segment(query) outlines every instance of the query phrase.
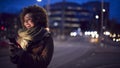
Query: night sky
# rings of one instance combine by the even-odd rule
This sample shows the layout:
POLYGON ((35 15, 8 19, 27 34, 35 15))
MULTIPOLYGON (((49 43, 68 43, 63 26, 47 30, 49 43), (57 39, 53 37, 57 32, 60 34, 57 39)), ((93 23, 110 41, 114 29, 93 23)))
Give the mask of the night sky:
MULTIPOLYGON (((42 0, 42 2, 38 2, 35 0, 0 0, 0 13, 6 12, 9 13, 16 13, 20 12, 20 10, 24 7, 31 5, 37 4, 41 6, 45 5, 46 3, 47 5, 47 0, 42 0)), ((120 12, 119 14, 120 10, 120 6, 119 3, 120 5, 120 0, 104 0, 105 2, 109 2, 110 4, 110 18, 117 18, 115 19, 119 20, 120 23, 120 12)), ((91 1, 102 1, 100 0, 66 0, 66 1, 78 3, 80 4, 85 3, 91 1)), ((55 2, 60 2, 63 0, 49 0, 50 2, 50 4, 57 3, 55 2)))

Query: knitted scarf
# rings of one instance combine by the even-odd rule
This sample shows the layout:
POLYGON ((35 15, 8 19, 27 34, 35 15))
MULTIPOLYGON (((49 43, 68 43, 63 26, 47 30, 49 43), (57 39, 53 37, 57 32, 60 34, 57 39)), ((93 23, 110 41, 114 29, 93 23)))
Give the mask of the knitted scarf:
POLYGON ((40 37, 41 38, 46 34, 49 32, 44 28, 36 27, 29 29, 23 29, 18 31, 18 37, 17 41, 20 45, 23 50, 27 50, 26 49, 29 45, 28 44, 32 42, 35 42, 40 41, 40 37))

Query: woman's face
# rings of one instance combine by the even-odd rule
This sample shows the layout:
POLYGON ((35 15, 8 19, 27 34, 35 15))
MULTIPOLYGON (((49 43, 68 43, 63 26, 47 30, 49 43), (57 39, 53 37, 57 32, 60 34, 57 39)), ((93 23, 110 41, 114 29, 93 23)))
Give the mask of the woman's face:
POLYGON ((32 20, 31 14, 29 13, 25 15, 24 18, 24 26, 28 29, 29 29, 35 26, 34 22, 32 20))

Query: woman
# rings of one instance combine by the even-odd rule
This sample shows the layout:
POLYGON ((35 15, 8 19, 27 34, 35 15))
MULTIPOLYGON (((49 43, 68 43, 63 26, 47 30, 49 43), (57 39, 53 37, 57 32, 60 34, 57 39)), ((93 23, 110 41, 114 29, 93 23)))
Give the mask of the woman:
POLYGON ((10 44, 12 45, 10 48, 11 53, 10 58, 13 63, 17 64, 17 67, 20 68, 47 68, 51 60, 53 53, 53 40, 51 36, 50 31, 48 29, 47 20, 47 16, 46 11, 42 8, 38 6, 34 5, 35 6, 30 6, 26 8, 24 8, 21 14, 21 20, 23 28, 22 29, 18 31, 18 36, 16 40, 9 40, 14 44, 10 44))

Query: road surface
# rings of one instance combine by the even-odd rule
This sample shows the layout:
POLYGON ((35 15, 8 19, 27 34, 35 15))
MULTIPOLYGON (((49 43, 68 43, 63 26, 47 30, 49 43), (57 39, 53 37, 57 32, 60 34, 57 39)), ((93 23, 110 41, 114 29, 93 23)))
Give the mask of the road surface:
MULTIPOLYGON (((70 38, 66 41, 62 41, 58 40, 55 39, 54 43, 55 45, 54 50, 54 54, 51 62, 48 68, 120 68, 120 47, 112 46, 109 44, 110 45, 105 44, 107 45, 102 45, 102 46, 99 44, 93 44, 89 42, 87 42, 89 41, 83 38, 70 38)), ((9 57, 9 53, 8 48, 0 48, 0 68, 16 68, 16 66, 10 62, 9 57)))

